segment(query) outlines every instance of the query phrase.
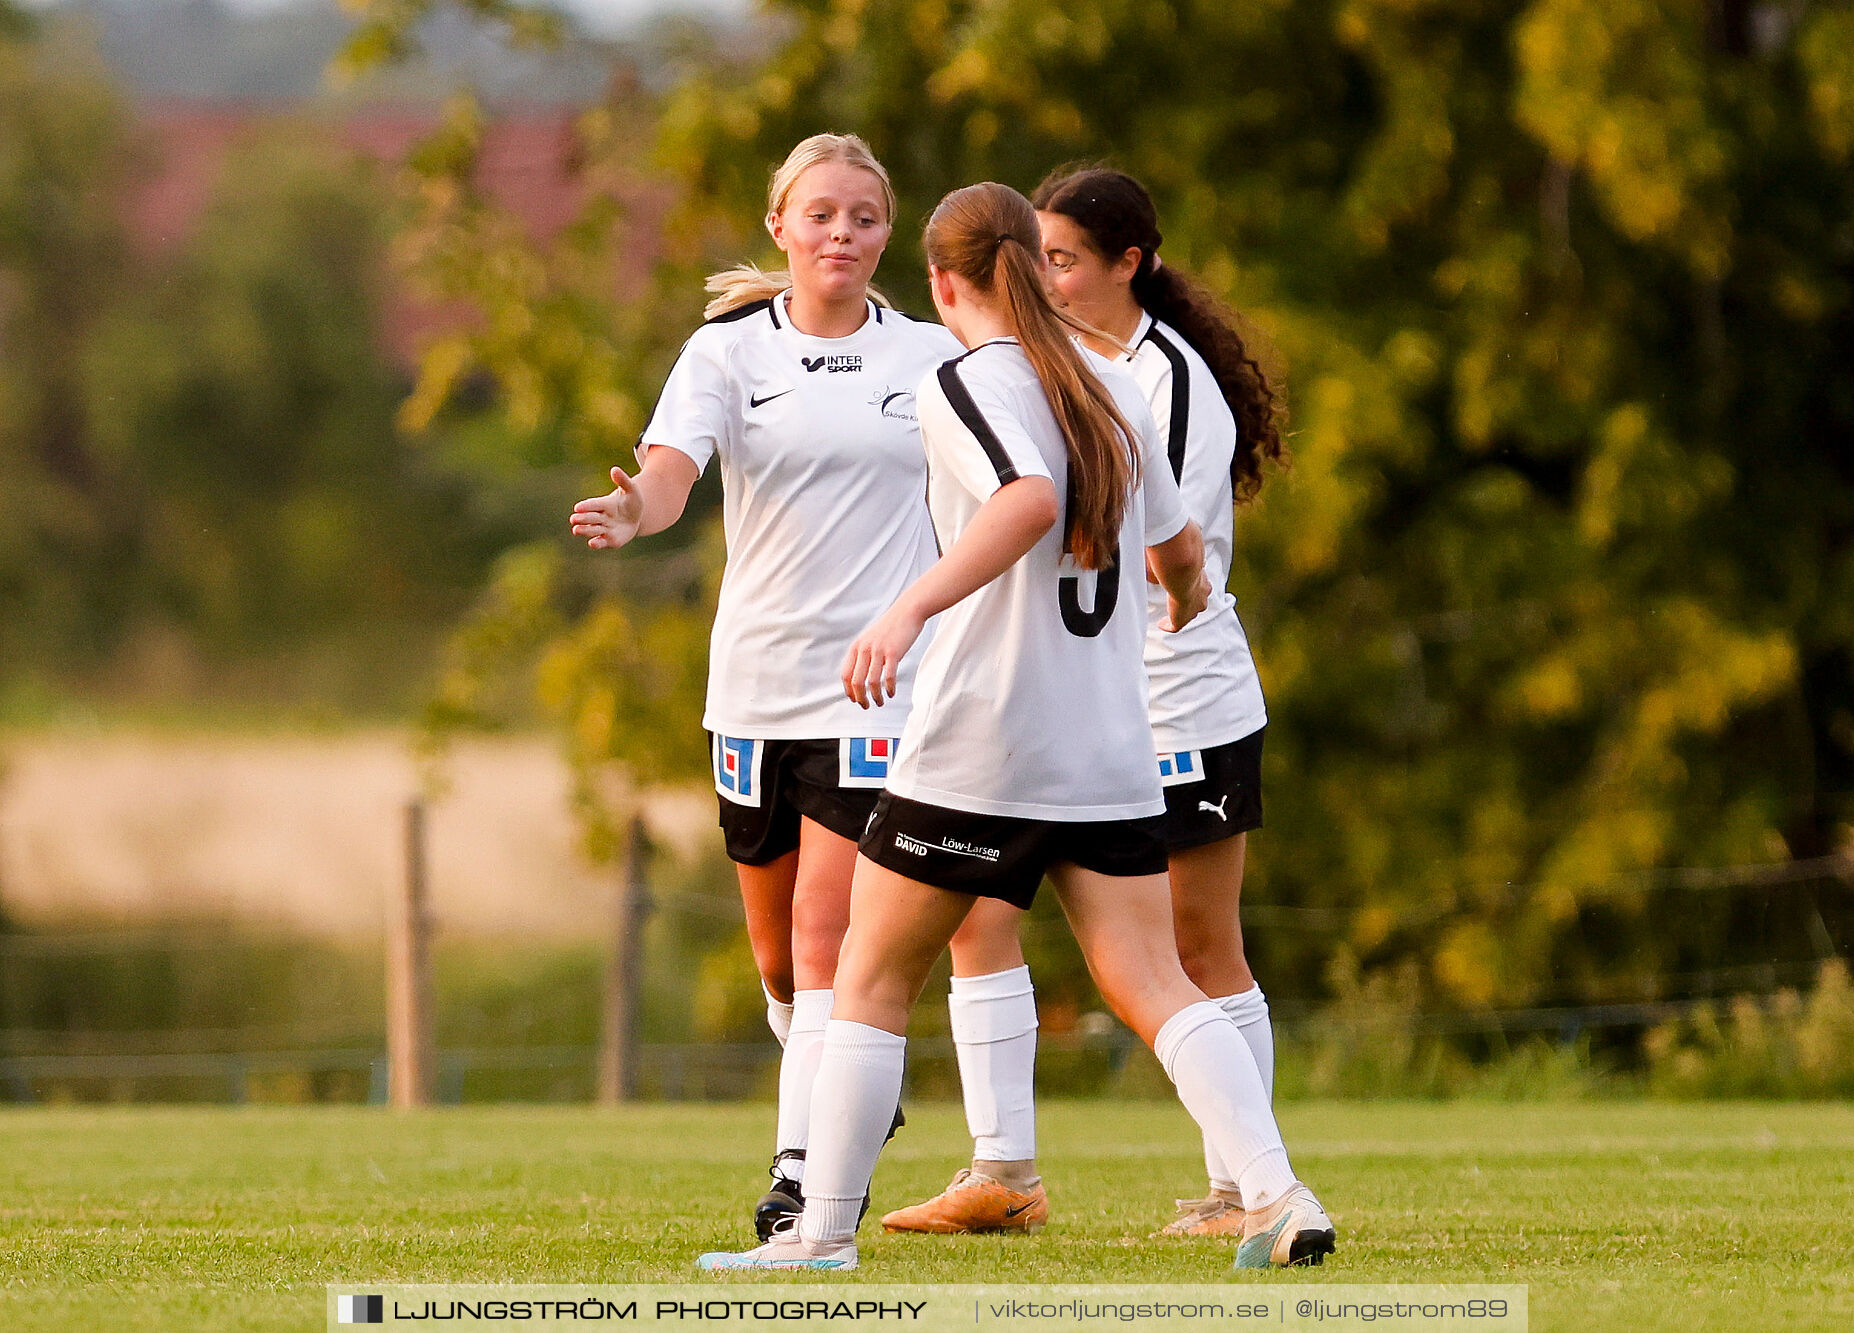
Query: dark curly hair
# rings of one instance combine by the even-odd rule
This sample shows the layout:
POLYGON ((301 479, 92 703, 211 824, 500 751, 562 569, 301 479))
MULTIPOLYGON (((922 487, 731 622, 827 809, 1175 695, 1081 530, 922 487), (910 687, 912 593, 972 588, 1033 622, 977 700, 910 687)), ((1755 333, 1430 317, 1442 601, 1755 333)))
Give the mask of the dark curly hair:
POLYGON ((1174 328, 1205 360, 1236 419, 1238 434, 1231 470, 1235 502, 1248 503, 1260 490, 1265 462, 1286 463, 1286 451, 1280 434, 1284 408, 1261 366, 1249 353, 1231 311, 1196 280, 1156 258, 1162 240, 1154 204, 1144 187, 1133 177, 1108 167, 1060 167, 1044 179, 1030 199, 1037 210, 1061 213, 1080 225, 1100 255, 1115 260, 1131 247, 1140 250, 1140 261, 1131 285, 1132 295, 1145 311, 1174 328))

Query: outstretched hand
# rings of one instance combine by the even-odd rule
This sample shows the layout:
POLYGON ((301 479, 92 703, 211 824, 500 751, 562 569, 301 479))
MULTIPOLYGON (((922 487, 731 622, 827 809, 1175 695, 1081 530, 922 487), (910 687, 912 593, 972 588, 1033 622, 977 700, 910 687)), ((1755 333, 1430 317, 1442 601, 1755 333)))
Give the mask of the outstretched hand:
POLYGON ((842 679, 847 696, 864 708, 882 705, 896 695, 899 666, 924 629, 926 619, 897 603, 874 622, 855 639, 847 653, 842 672, 842 679))
POLYGON ((582 500, 576 504, 570 518, 573 534, 585 538, 592 549, 618 549, 629 543, 637 534, 643 518, 645 500, 634 479, 617 466, 610 469, 615 488, 606 495, 582 500))

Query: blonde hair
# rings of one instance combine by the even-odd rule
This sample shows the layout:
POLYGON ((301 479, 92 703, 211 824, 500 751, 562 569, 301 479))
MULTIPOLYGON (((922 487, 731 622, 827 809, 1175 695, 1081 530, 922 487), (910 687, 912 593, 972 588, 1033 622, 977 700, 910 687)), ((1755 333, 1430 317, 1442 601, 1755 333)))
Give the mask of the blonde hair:
MULTIPOLYGON (((888 174, 863 138, 853 134, 821 133, 808 137, 795 146, 773 174, 769 185, 767 223, 770 231, 771 219, 782 213, 799 178, 812 166, 836 162, 867 170, 876 177, 881 187, 888 221, 892 225, 898 206, 888 174)), ((771 298, 792 287, 791 274, 785 270, 763 270, 751 263, 743 263, 709 276, 703 287, 715 296, 704 309, 704 318, 710 320, 754 302, 771 298)), ((872 287, 869 294, 881 305, 890 306, 886 298, 872 287)))
POLYGON ((1070 465, 1065 547, 1084 569, 1102 570, 1114 561, 1126 506, 1139 475, 1135 433, 1101 380, 1088 369, 1068 330, 1104 337, 1103 333, 1057 309, 1049 300, 1037 268, 1042 236, 1030 201, 1009 186, 988 182, 953 191, 942 200, 927 223, 924 241, 927 259, 939 271, 959 274, 997 302, 1035 372, 1065 440, 1070 465))

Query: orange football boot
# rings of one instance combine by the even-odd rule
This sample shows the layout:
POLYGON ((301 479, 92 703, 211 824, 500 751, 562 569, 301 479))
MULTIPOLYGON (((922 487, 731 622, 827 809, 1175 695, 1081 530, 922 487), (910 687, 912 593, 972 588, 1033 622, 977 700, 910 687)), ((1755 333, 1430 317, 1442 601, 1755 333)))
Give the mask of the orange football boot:
POLYGON ((1232 1235, 1240 1237, 1244 1233, 1245 1211, 1240 1205, 1214 1193, 1202 1199, 1177 1201, 1178 1217, 1155 1233, 1154 1236, 1209 1236, 1232 1235))
POLYGON ((1041 1182, 1022 1192, 969 1168, 960 1169, 944 1192, 925 1202, 888 1213, 881 1220, 886 1232, 951 1234, 956 1233, 1036 1232, 1047 1222, 1048 1200, 1041 1182))

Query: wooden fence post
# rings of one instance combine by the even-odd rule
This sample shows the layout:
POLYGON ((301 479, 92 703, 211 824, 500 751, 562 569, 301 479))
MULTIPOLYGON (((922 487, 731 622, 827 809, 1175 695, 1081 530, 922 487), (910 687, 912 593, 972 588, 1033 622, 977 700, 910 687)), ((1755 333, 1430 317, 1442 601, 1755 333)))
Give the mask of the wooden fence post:
POLYGON ((430 965, 431 918, 428 909, 428 885, 426 846, 426 813, 423 801, 415 798, 406 807, 405 836, 405 879, 390 916, 387 958, 387 990, 388 1100, 393 1107, 404 1108, 430 1105, 434 1062, 430 965))
POLYGON ((643 966, 642 948, 645 925, 654 905, 649 893, 647 879, 650 844, 642 815, 632 816, 624 869, 617 886, 611 945, 604 981, 603 1018, 597 1097, 601 1105, 615 1105, 635 1098, 638 1085, 638 1032, 643 966))

